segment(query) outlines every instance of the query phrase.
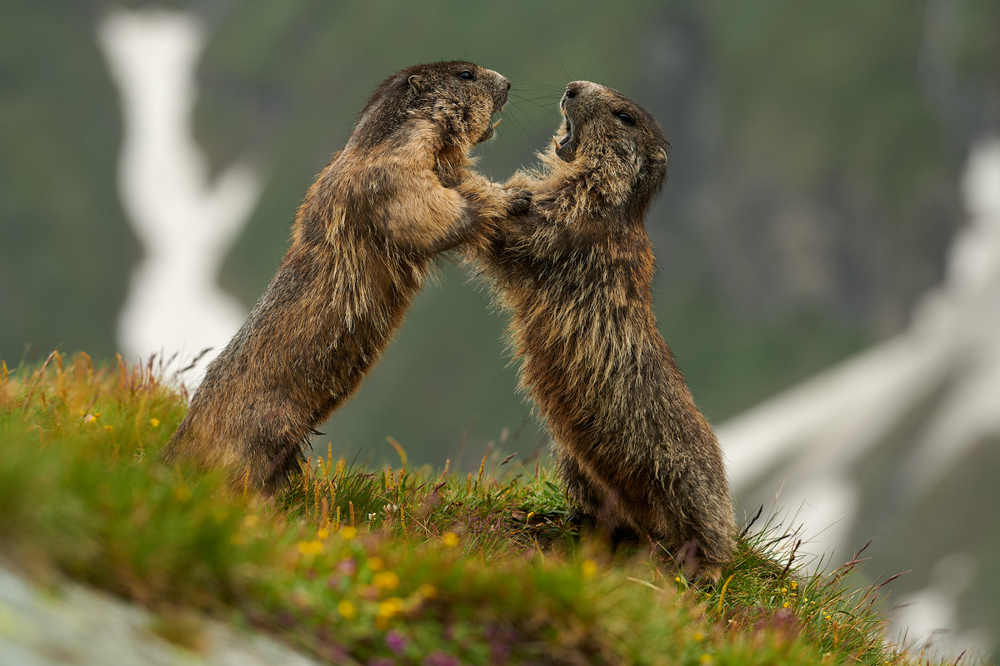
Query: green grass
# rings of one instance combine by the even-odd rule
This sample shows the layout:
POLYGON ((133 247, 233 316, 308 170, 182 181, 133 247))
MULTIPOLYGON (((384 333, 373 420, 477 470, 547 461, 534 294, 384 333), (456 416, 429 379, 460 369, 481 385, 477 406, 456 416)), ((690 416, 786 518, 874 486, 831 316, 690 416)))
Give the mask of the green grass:
POLYGON ((161 381, 162 367, 94 366, 89 356, 52 354, 44 365, 11 369, 0 363, 0 558, 43 581, 66 576, 109 591, 160 613, 160 634, 182 645, 198 646, 198 623, 182 619, 196 611, 265 630, 286 643, 333 663, 468 664, 512 663, 747 664, 933 664, 885 645, 880 632, 885 619, 875 608, 878 587, 852 591, 844 580, 857 561, 828 573, 806 575, 797 564, 796 535, 771 524, 741 537, 737 557, 714 586, 690 584, 661 551, 612 552, 599 536, 578 536, 567 520, 571 509, 550 469, 487 456, 477 475, 410 469, 400 448, 402 467, 368 470, 325 455, 311 461, 300 479, 276 501, 263 500, 213 474, 159 464, 157 454, 185 413, 185 399, 161 381))

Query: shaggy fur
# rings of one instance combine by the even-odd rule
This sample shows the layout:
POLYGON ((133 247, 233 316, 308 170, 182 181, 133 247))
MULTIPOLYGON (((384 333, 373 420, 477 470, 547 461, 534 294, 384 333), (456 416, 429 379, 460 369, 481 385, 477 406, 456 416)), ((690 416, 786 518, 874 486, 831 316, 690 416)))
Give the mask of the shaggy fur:
POLYGON ((542 172, 518 173, 506 185, 532 192, 530 211, 491 225, 469 246, 469 253, 494 286, 499 303, 513 312, 509 333, 516 356, 521 358, 521 386, 529 393, 553 434, 562 478, 571 497, 598 522, 613 530, 624 528, 662 541, 670 550, 693 552, 693 569, 717 576, 720 566, 731 558, 735 525, 722 457, 713 431, 697 407, 657 327, 652 308, 651 285, 656 262, 644 226, 645 213, 665 180, 668 143, 660 127, 648 112, 618 92, 590 82, 570 82, 559 106, 565 118, 552 146, 542 155, 542 172))
POLYGON ((510 83, 498 73, 464 61, 413 66, 386 79, 369 99, 350 138, 314 182, 296 216, 291 246, 266 290, 232 341, 210 366, 186 417, 164 450, 167 461, 183 456, 228 469, 239 483, 248 478, 250 486, 273 494, 297 470, 313 429, 352 396, 366 374, 377 361, 433 265, 434 256, 459 244, 486 220, 496 220, 528 204, 523 192, 511 195, 469 170, 468 149, 494 135, 490 117, 506 104, 510 83))

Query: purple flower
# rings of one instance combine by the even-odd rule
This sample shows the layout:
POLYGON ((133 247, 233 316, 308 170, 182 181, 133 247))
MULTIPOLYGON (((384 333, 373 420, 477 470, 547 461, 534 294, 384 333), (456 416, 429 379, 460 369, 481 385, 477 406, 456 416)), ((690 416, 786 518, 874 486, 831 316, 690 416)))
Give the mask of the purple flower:
POLYGON ((353 558, 349 558, 343 560, 338 563, 337 568, 343 573, 350 576, 354 574, 357 568, 357 564, 353 558))
POLYGON ((436 650, 428 655, 427 655, 421 663, 421 666, 461 666, 460 660, 456 657, 446 654, 440 650, 436 650))
POLYGON ((394 629, 390 629, 386 634, 385 641, 388 648, 397 654, 402 654, 405 650, 409 643, 409 639, 405 635, 394 629))

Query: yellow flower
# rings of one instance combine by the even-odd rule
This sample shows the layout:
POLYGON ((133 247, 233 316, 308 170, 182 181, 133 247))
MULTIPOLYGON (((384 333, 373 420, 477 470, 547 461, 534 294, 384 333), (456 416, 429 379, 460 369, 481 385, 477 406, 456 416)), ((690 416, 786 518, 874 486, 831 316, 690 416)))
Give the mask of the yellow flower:
POLYGON ((176 500, 182 503, 185 503, 190 500, 192 494, 190 489, 186 485, 181 485, 175 489, 174 494, 176 500))
POLYGON ((594 560, 588 558, 582 562, 581 567, 581 571, 584 577, 588 579, 593 577, 597 571, 597 566, 594 560))
POLYGON ((378 571, 385 568, 385 564, 383 558, 376 556, 374 556, 368 559, 368 567, 373 571, 378 571))
POLYGON ((431 599, 437 597, 437 592, 436 588, 432 585, 426 583, 419 586, 416 592, 421 596, 427 599, 431 599))
POLYGON ((675 577, 675 579, 676 584, 681 582, 681 578, 679 576, 675 577))
POLYGON ((113 426, 109 425, 105 425, 107 426, 104 426, 104 430, 109 433, 113 433, 114 429, 113 426))
POLYGON ((298 551, 303 555, 314 555, 322 553, 322 543, 316 539, 312 541, 302 541, 298 542, 297 547, 298 551))
POLYGON ((784 602, 783 604, 783 608, 788 608, 790 604, 788 603, 790 602, 784 602))
POLYGON ((325 540, 329 538, 329 530, 325 528, 320 528, 317 533, 317 539, 321 540, 325 540))
POLYGON ((700 656, 699 662, 705 664, 711 664, 713 661, 712 655, 705 653, 700 656))
POLYGON ((379 603, 378 607, 377 616, 380 617, 390 618, 400 613, 403 608, 403 601, 397 597, 393 597, 379 603))
POLYGON ((154 428, 159 427, 157 426, 161 423, 158 419, 154 418, 150 418, 149 421, 150 425, 154 428))
POLYGON ((373 578, 373 584, 377 587, 384 590, 394 590, 399 586, 400 580, 397 574, 391 571, 377 573, 373 578))
POLYGON ((337 610, 339 615, 345 619, 349 620, 353 619, 357 616, 357 612, 353 604, 347 600, 342 600, 338 603, 337 610))
POLYGON ((788 592, 787 588, 781 588, 781 593, 783 594, 788 592))
POLYGON ((448 531, 442 537, 442 541, 445 546, 449 548, 455 548, 459 543, 459 536, 453 532, 448 531))
POLYGON ((346 540, 350 540, 354 539, 357 535, 357 531, 355 527, 349 526, 344 526, 341 530, 341 536, 346 540))
POLYGON ((84 423, 88 423, 89 424, 94 423, 96 422, 99 415, 89 414, 88 414, 83 418, 84 423))
POLYGON ((696 642, 700 642, 704 639, 704 635, 699 631, 696 631, 693 636, 693 638, 696 642))
POLYGON ((796 581, 792 581, 790 584, 791 589, 793 590, 797 589, 797 583, 796 581))

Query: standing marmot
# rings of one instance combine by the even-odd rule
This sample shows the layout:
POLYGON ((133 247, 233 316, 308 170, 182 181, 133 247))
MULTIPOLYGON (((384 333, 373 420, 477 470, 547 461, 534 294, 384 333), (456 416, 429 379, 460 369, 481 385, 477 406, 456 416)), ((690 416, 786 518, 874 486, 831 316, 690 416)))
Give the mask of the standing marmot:
POLYGON ((661 540, 672 550, 695 544, 695 569, 715 573, 732 557, 735 524, 720 448, 707 421, 697 408, 657 327, 652 308, 651 289, 655 261, 643 221, 651 202, 661 189, 666 175, 668 142, 652 115, 617 91, 589 82, 569 83, 559 106, 565 118, 555 143, 542 155, 545 173, 515 174, 506 187, 527 188, 533 195, 529 212, 483 228, 488 232, 469 245, 469 252, 493 283, 500 303, 514 312, 509 332, 516 356, 522 357, 521 386, 529 392, 554 435, 561 475, 572 498, 601 523, 612 528, 625 527, 661 540))
POLYGON ((187 415, 165 449, 164 458, 191 457, 207 465, 221 465, 265 492, 274 493, 298 467, 312 430, 353 394, 364 376, 377 361, 432 266, 435 254, 460 244, 483 220, 498 219, 528 204, 524 193, 512 195, 468 170, 468 149, 494 135, 490 117, 506 104, 510 82, 500 74, 464 61, 413 66, 386 79, 369 99, 350 138, 314 182, 296 216, 291 245, 270 284, 239 331, 210 366, 187 415))

